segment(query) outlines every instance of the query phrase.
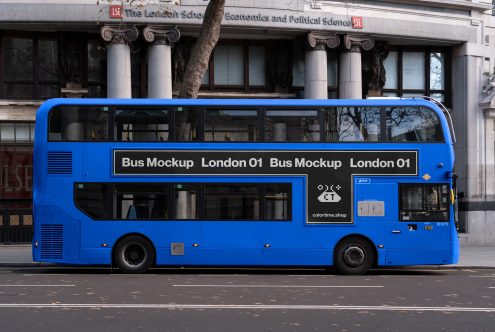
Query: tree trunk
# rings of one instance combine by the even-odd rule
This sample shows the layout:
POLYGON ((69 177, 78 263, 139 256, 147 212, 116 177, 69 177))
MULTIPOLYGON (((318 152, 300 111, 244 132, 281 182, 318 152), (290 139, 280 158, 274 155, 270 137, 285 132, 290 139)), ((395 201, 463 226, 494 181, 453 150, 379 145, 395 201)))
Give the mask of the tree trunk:
POLYGON ((184 75, 183 81, 178 96, 180 98, 196 98, 204 75, 208 67, 210 56, 214 48, 218 41, 220 33, 220 28, 224 13, 225 0, 210 0, 205 12, 205 15, 198 39, 192 50, 184 75))

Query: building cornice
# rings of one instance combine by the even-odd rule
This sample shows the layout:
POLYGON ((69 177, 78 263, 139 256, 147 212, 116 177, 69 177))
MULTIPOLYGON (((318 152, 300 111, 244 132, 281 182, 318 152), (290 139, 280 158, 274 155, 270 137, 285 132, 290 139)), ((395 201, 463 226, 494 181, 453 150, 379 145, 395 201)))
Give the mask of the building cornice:
MULTIPOLYGON (((413 5, 434 7, 441 8, 447 8, 463 10, 473 10, 481 12, 492 9, 493 5, 488 2, 484 2, 468 0, 438 0, 434 1, 430 0, 382 0, 374 3, 374 5, 378 5, 381 3, 397 3, 413 5)), ((345 6, 354 7, 352 6, 370 5, 369 1, 355 1, 349 2, 345 1, 345 6)), ((344 1, 326 0, 319 0, 323 4, 333 5, 337 2, 341 3, 344 1)))
POLYGON ((424 5, 438 7, 442 7, 458 9, 473 10, 481 11, 481 12, 492 9, 493 5, 489 3, 479 2, 480 1, 462 0, 438 0, 434 1, 428 0, 396 0, 394 1, 386 1, 389 2, 406 3, 420 5, 424 5))

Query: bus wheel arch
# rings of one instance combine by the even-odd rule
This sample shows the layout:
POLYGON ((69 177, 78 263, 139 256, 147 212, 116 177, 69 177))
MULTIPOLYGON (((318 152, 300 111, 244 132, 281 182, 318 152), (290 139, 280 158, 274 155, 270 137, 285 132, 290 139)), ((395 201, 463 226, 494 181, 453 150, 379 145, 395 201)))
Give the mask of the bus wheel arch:
POLYGON ((339 272, 348 275, 361 275, 366 273, 371 267, 376 266, 377 258, 377 252, 376 247, 373 242, 367 237, 357 234, 352 234, 341 239, 335 246, 333 256, 333 263, 339 272))
POLYGON ((112 263, 125 273, 145 273, 151 266, 155 264, 156 254, 156 250, 151 240, 147 237, 138 233, 132 233, 124 235, 117 240, 112 250, 112 263))

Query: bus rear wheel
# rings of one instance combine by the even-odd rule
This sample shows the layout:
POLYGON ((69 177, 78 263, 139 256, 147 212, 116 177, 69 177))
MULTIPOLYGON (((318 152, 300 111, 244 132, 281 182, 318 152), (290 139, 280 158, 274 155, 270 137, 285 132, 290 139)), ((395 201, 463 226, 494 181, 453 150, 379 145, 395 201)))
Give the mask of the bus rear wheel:
POLYGON ((147 239, 137 235, 136 235, 126 237, 119 241, 115 248, 114 247, 113 258, 114 264, 124 273, 144 273, 150 268, 154 261, 154 252, 153 247, 147 239))
POLYGON ((366 273, 370 269, 373 264, 375 257, 374 251, 371 244, 362 238, 354 237, 352 238, 348 238, 339 243, 335 251, 334 259, 334 263, 338 271, 347 275, 361 275, 366 273))

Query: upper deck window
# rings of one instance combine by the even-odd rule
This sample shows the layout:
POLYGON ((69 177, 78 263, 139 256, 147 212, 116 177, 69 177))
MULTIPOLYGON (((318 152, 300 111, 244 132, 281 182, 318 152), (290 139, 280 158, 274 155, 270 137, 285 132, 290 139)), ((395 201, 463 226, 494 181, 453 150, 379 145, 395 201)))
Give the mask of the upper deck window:
POLYGON ((145 106, 58 106, 52 110, 49 116, 49 141, 110 141, 147 142, 164 142, 168 141, 183 142, 319 142, 426 142, 445 142, 440 119, 433 109, 421 106, 406 106, 384 107, 360 106, 329 107, 324 109, 311 109, 294 107, 282 109, 263 106, 244 108, 213 106, 204 108, 197 106, 155 107, 145 106))
POLYGON ((175 117, 175 141, 198 141, 199 139, 201 119, 202 117, 201 109, 198 107, 174 107, 175 117))
POLYGON ((54 109, 50 112, 49 119, 49 141, 108 141, 108 107, 88 106, 62 106, 54 109))
POLYGON ((333 142, 374 142, 383 141, 381 130, 381 108, 377 107, 338 107, 336 108, 327 109, 325 113, 326 129, 326 140, 333 142))
POLYGON ((318 113, 316 110, 267 110, 265 118, 265 141, 285 142, 283 141, 293 142, 320 141, 320 129, 318 113))
POLYGON ((114 132, 114 140, 119 141, 169 141, 169 114, 168 110, 158 109, 140 109, 118 109, 115 111, 114 132))
POLYGON ((439 142, 443 141, 441 126, 438 116, 430 109, 422 107, 397 107, 387 109, 386 114, 387 118, 387 141, 398 142, 439 142))
POLYGON ((258 141, 260 140, 259 131, 260 124, 257 110, 235 110, 213 109, 206 110, 205 123, 205 141, 232 141, 236 142, 241 141, 247 142, 258 141))

